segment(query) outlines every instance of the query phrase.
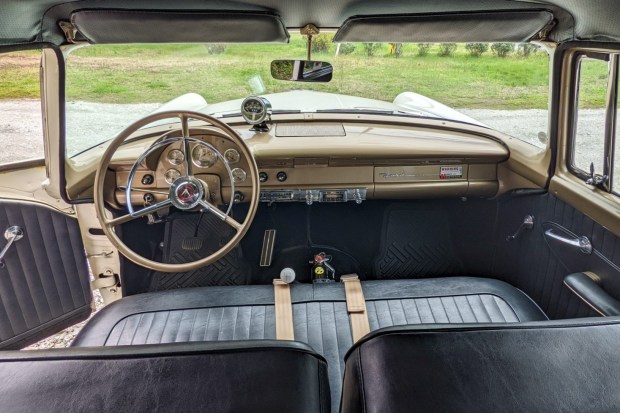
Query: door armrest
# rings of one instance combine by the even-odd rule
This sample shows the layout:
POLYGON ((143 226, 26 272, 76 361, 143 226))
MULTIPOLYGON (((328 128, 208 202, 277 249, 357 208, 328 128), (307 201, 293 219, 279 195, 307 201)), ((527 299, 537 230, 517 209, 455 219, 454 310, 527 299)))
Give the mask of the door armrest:
POLYGON ((582 272, 567 275, 564 279, 564 284, 582 300, 597 312, 604 316, 616 316, 620 315, 620 302, 605 291, 593 278, 582 272))

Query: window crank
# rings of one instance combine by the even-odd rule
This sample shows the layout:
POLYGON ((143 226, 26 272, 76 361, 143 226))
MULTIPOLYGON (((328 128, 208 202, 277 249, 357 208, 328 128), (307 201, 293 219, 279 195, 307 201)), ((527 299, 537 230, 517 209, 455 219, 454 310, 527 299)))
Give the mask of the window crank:
POLYGON ((506 241, 511 241, 516 239, 521 235, 523 231, 532 229, 534 225, 534 217, 529 214, 524 217, 523 221, 515 233, 506 237, 506 241))
POLYGON ((5 268, 4 257, 7 252, 14 242, 18 241, 24 237, 24 233, 21 227, 17 226, 12 226, 5 230, 4 234, 4 238, 8 241, 0 253, 0 268, 5 268))

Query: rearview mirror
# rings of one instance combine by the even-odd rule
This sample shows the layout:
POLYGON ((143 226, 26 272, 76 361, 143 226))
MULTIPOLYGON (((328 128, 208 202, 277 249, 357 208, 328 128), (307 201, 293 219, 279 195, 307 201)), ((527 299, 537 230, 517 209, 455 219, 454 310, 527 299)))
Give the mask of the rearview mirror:
POLYGON ((274 79, 301 82, 328 82, 332 79, 333 67, 329 62, 302 60, 274 60, 271 64, 271 74, 274 79))

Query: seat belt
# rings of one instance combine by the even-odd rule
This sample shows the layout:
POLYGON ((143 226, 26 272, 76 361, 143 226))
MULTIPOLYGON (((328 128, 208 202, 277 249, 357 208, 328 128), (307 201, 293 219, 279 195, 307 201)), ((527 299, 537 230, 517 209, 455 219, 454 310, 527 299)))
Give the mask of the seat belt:
POLYGON ((357 274, 342 275, 340 281, 344 283, 347 306, 347 310, 349 314, 352 333, 354 343, 370 332, 368 316, 362 288, 359 278, 357 274))
POLYGON ((292 306, 290 288, 290 284, 287 283, 280 279, 274 279, 273 282, 274 288, 275 310, 276 338, 279 340, 294 340, 293 318, 292 311, 292 306))

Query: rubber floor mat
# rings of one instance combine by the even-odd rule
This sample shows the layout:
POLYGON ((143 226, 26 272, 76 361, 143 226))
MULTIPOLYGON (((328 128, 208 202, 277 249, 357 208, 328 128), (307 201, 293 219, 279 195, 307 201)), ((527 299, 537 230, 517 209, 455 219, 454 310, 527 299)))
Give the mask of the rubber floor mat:
MULTIPOLYGON (((216 251, 228 242, 234 234, 232 228, 211 214, 205 213, 201 220, 199 214, 174 218, 168 221, 166 225, 164 240, 163 261, 167 263, 184 263, 205 257, 216 251)), ((154 272, 150 291, 157 291, 180 288, 229 285, 241 285, 249 283, 250 272, 244 260, 241 248, 237 246, 223 258, 208 266, 192 271, 180 273, 172 273, 154 272)))
POLYGON ((374 263, 374 276, 379 279, 402 279, 457 275, 463 272, 462 265, 454 253, 451 240, 449 218, 445 210, 425 209, 410 207, 395 206, 387 209, 385 215, 380 246, 380 252, 374 263))

